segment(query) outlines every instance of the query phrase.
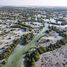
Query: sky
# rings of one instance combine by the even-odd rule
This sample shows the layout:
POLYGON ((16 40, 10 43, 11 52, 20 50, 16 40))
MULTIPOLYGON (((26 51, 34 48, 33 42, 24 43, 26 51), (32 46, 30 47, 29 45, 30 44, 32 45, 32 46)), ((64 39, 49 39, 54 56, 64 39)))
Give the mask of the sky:
POLYGON ((0 0, 0 6, 60 6, 67 7, 67 0, 0 0))

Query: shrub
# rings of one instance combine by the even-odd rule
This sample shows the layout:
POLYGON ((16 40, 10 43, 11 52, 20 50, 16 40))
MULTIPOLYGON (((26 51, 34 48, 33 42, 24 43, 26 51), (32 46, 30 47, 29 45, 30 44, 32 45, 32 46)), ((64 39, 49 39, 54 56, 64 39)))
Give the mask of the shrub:
POLYGON ((37 51, 34 56, 35 61, 37 61, 40 57, 40 55, 37 51))
POLYGON ((35 67, 35 59, 33 58, 32 57, 31 63, 31 67, 33 67, 34 66, 35 67))

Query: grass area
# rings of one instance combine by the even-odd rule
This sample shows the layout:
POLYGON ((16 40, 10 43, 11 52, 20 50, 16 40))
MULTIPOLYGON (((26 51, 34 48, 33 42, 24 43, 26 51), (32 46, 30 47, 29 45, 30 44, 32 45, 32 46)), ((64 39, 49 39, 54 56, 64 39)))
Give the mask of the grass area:
POLYGON ((28 61, 28 62, 26 62, 27 64, 25 65, 25 67, 28 67, 27 64, 29 65, 29 67, 35 67, 35 63, 37 61, 40 59, 40 55, 42 54, 49 51, 52 51, 61 47, 66 44, 66 42, 64 42, 63 38, 62 40, 59 40, 55 44, 51 44, 49 46, 46 47, 43 47, 41 46, 39 48, 35 48, 35 50, 31 52, 31 53, 29 52, 29 54, 26 55, 25 59, 28 58, 28 60, 25 60, 25 61, 28 61), (33 59, 33 61, 31 59, 33 59), (31 61, 30 61, 31 60, 31 61), (29 62, 29 63, 28 63, 29 62))
MULTIPOLYGON (((19 61, 21 58, 21 56, 23 60, 24 58, 24 54, 26 53, 31 49, 36 47, 36 44, 39 39, 43 36, 44 36, 45 33, 44 32, 48 29, 45 27, 41 30, 43 31, 39 31, 41 32, 37 34, 33 39, 33 40, 23 47, 20 48, 19 46, 17 49, 17 46, 15 52, 12 53, 8 59, 7 64, 6 63, 5 67, 17 67, 17 65, 19 62, 19 61), (45 30, 45 28, 46 28, 46 29, 45 30)), ((24 67, 24 65, 21 66, 24 67)), ((23 64, 23 61, 22 62, 23 64)))
MULTIPOLYGON (((51 51, 59 48, 67 43, 62 40, 62 41, 61 40, 57 42, 55 44, 51 44, 50 45, 44 48, 44 47, 39 47, 39 48, 36 48, 36 44, 39 39, 44 36, 44 33, 47 29, 45 29, 45 27, 43 28, 42 31, 40 31, 40 33, 39 33, 33 39, 32 41, 28 43, 27 45, 25 45, 25 46, 20 48, 18 47, 18 48, 16 48, 15 52, 12 53, 11 56, 8 58, 7 64, 5 65, 5 67, 17 67, 17 64, 20 63, 19 61, 21 59, 22 56, 22 59, 24 59, 24 55, 26 55, 26 58, 25 59, 26 59, 26 63, 28 63, 28 64, 26 64, 27 65, 27 67, 34 67, 35 66, 35 63, 40 58, 39 56, 40 56, 40 54, 42 54, 49 51, 51 51), (36 48, 36 50, 34 52, 32 50, 31 55, 29 51, 32 49, 36 48), (29 54, 28 55, 26 55, 29 52, 29 54), (28 66, 28 65, 30 65, 28 66)), ((25 67, 24 64, 22 64, 22 67, 25 67)), ((21 61, 22 63, 24 63, 23 61, 21 61)), ((19 67, 21 67, 20 65, 19 67)), ((20 64, 21 65, 21 64, 20 64)))
POLYGON ((0 55, 0 59, 5 59, 2 63, 1 65, 0 63, 1 66, 0 67, 1 67, 6 63, 8 58, 13 51, 15 47, 16 47, 19 42, 19 39, 16 40, 12 43, 14 44, 12 44, 7 48, 4 50, 3 54, 0 55))

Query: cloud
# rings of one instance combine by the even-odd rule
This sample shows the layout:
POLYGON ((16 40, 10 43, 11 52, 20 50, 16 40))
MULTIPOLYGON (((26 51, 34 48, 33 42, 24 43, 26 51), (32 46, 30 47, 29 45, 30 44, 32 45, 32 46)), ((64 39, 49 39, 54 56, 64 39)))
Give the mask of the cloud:
POLYGON ((29 5, 38 6, 67 6, 67 1, 65 0, 0 0, 0 5, 5 5, 18 6, 31 6, 29 5))

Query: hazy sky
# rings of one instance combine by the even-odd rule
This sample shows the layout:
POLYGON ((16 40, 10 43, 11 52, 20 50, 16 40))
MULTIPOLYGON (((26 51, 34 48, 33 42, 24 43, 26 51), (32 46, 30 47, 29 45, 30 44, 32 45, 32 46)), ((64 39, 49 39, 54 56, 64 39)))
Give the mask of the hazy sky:
POLYGON ((7 5, 12 6, 66 6, 67 8, 67 0, 0 0, 0 5, 2 6, 6 5, 4 6, 9 6, 7 5))

